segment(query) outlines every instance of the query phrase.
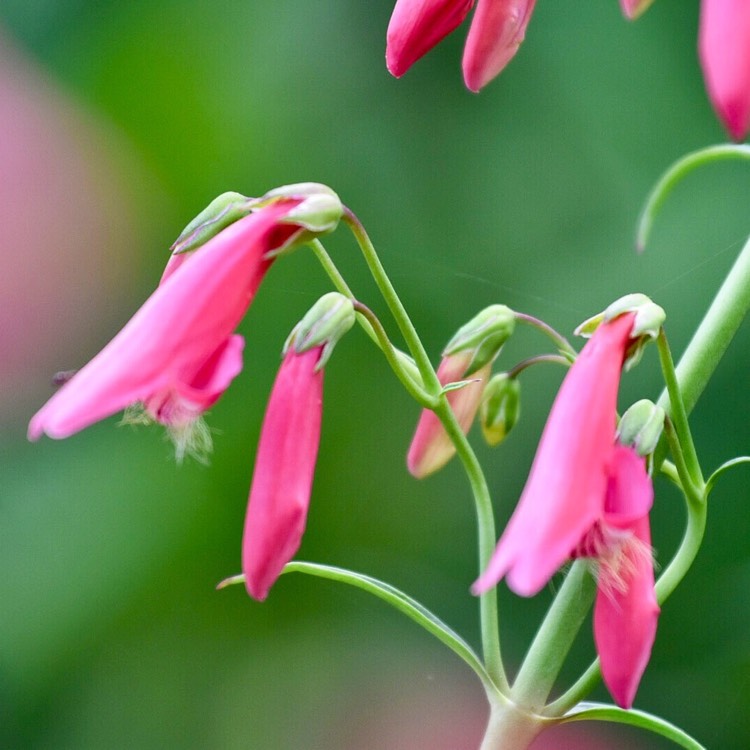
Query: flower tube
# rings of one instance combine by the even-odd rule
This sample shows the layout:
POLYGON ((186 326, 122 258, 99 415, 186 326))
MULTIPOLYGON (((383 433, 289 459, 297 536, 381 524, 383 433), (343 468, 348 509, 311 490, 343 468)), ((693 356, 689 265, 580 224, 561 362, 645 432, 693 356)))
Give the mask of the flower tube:
POLYGON ((233 333, 277 254, 309 235, 304 209, 307 198, 300 193, 310 186, 299 186, 299 196, 291 186, 289 195, 248 201, 248 214, 230 224, 195 249, 172 256, 159 286, 113 340, 57 392, 32 418, 27 435, 34 441, 44 433, 54 438, 64 438, 128 406, 140 405, 148 416, 181 434, 198 420, 201 414, 215 402, 242 368, 242 338, 233 333))

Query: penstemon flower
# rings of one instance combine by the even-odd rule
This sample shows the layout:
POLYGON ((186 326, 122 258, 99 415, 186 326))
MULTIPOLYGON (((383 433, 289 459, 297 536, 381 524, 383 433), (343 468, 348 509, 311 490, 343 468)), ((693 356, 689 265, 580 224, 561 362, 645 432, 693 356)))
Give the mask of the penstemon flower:
POLYGON ((27 435, 34 441, 44 433, 54 438, 65 438, 97 421, 128 407, 141 411, 130 418, 158 421, 167 427, 176 444, 178 459, 187 450, 204 451, 211 440, 199 417, 214 404, 242 368, 243 338, 233 333, 277 254, 309 235, 309 217, 305 211, 311 194, 333 195, 326 187, 305 185, 288 187, 286 194, 271 193, 259 200, 245 199, 245 216, 197 241, 183 234, 176 244, 176 254, 171 257, 159 286, 113 340, 71 379, 32 417, 27 435))
POLYGON ((621 370, 628 356, 637 357, 634 348, 641 334, 653 335, 653 327, 659 320, 659 308, 639 296, 632 295, 613 304, 603 315, 586 322, 583 329, 598 326, 565 378, 551 410, 527 482, 518 505, 488 565, 472 589, 482 594, 506 576, 510 588, 522 596, 534 596, 567 560, 577 557, 592 557, 598 568, 598 592, 594 618, 594 633, 605 683, 619 706, 630 707, 651 652, 659 610, 655 596, 648 516, 654 495, 643 457, 615 441, 616 404, 621 370))
POLYGON ((272 389, 260 437, 245 523, 242 550, 242 565, 246 589, 254 599, 263 600, 287 563, 298 549, 305 527, 319 443, 322 411, 323 368, 339 338, 351 328, 355 319, 352 302, 336 292, 322 297, 293 331, 286 344, 284 358, 272 389))

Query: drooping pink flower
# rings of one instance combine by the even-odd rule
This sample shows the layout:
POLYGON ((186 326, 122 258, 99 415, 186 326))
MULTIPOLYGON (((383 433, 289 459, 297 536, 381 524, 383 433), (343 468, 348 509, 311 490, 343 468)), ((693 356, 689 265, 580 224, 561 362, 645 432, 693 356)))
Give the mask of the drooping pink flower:
POLYGON ((631 448, 615 444, 611 458, 603 516, 583 541, 582 547, 599 561, 598 590, 594 611, 594 636, 604 682, 617 704, 624 708, 631 708, 641 678, 649 660, 656 632, 659 609, 654 588, 654 575, 648 514, 653 501, 653 486, 645 468, 645 460, 631 448))
POLYGON ((703 0, 701 7, 699 39, 699 54, 709 97, 719 116, 732 137, 738 141, 743 139, 750 128, 750 4, 744 0, 703 0))
POLYGON ((95 422, 134 404, 142 405, 150 417, 177 430, 186 427, 215 402, 242 368, 242 337, 233 334, 273 260, 268 254, 304 230, 299 224, 285 221, 301 199, 282 199, 268 204, 226 228, 193 253, 175 257, 167 267, 162 282, 115 338, 52 397, 32 418, 28 431, 29 439, 36 440, 44 433, 54 438, 64 438, 95 422))
POLYGON ((392 14, 387 32, 386 65, 393 76, 400 77, 419 59, 456 28, 464 19, 474 4, 474 0, 397 0, 392 14))
POLYGON ((608 468, 615 436, 616 404, 621 372, 635 317, 634 313, 625 313, 599 326, 566 375, 552 407, 537 450, 528 479, 517 506, 485 570, 473 586, 474 593, 482 593, 506 577, 510 588, 521 596, 535 595, 570 556, 584 536, 602 516, 608 478, 608 468))
MULTIPOLYGON (((455 453, 455 448, 435 413, 428 409, 423 409, 414 434, 407 456, 407 466, 411 474, 418 478, 423 478, 436 471, 446 464, 455 453)), ((492 364, 490 362, 468 376, 470 383, 459 389, 448 391, 446 397, 463 432, 468 433, 479 406, 484 388, 491 373, 492 364)), ((475 354, 471 350, 444 356, 436 372, 439 382, 444 385, 464 379, 466 370, 475 354)))
POLYGON ((535 0, 479 0, 468 35, 464 51, 462 67, 466 86, 472 91, 477 92, 498 75, 515 55, 525 36, 525 32, 534 8, 535 0))
MULTIPOLYGON (((477 91, 501 72, 516 52, 522 41, 536 0, 479 0, 466 43, 463 61, 464 79, 469 90, 477 91)), ((474 5, 474 0, 398 0, 391 18, 387 35, 386 63, 389 71, 397 77, 403 75, 413 64, 459 25, 474 5)))
POLYGON ((266 412, 257 453, 244 530, 242 550, 242 565, 247 592, 256 599, 263 601, 285 565, 294 555, 300 544, 306 521, 319 442, 322 407, 323 369, 318 366, 324 347, 319 346, 298 354, 292 345, 287 351, 274 384, 266 412))

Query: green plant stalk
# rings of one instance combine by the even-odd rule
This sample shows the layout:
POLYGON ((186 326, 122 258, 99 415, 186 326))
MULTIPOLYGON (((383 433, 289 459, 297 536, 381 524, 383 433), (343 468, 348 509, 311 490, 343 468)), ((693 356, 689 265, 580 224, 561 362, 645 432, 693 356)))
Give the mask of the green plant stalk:
MULTIPOLYGON (((438 417, 452 442, 463 465, 472 491, 477 518, 478 550, 480 571, 486 567, 495 546, 495 527, 493 510, 488 486, 479 462, 457 421, 421 341, 401 301, 391 283, 364 228, 356 217, 349 209, 345 209, 343 220, 349 226, 357 241, 372 275, 402 334, 407 346, 417 365, 426 391, 438 399, 433 410, 438 417)), ((481 640, 486 669, 499 691, 507 693, 509 688, 500 651, 499 620, 496 589, 479 596, 481 640)))
MULTIPOLYGON (((750 239, 744 246, 687 347, 676 368, 676 378, 687 415, 693 409, 750 308, 750 239)), ((664 391, 659 400, 659 406, 669 409, 669 394, 664 391)))
POLYGON ((366 231, 358 219, 349 209, 345 208, 342 220, 348 225, 359 245, 371 274, 394 318, 409 350, 416 363, 422 377, 426 390, 436 395, 442 392, 442 387, 428 356, 414 327, 384 268, 366 231))
POLYGON ((686 155, 673 164, 661 177, 648 196, 637 225, 636 242, 636 247, 639 253, 644 250, 656 216, 669 195, 676 185, 690 172, 702 165, 718 161, 738 159, 745 160, 750 160, 750 146, 743 144, 721 144, 699 150, 686 155))
POLYGON ((587 562, 581 559, 573 563, 535 637, 522 664, 511 691, 511 698, 517 704, 532 712, 541 712, 570 649, 593 603, 596 587, 587 562))
POLYGON ((664 329, 662 326, 657 337, 657 344, 662 372, 665 380, 667 399, 664 407, 674 426, 674 432, 677 438, 681 459, 684 463, 689 484, 698 488, 702 495, 704 482, 701 470, 687 417, 688 412, 683 399, 682 389, 680 385, 664 329))
POLYGON ((516 320, 537 329, 549 338, 557 347, 560 352, 572 362, 577 357, 578 353, 565 337, 542 320, 528 314, 518 312, 514 312, 516 320))
POLYGON ((355 311, 361 315, 375 333, 378 344, 392 369, 408 393, 424 408, 435 408, 438 399, 432 397, 419 387, 401 365, 399 361, 394 348, 377 316, 364 304, 355 300, 353 304, 355 311))

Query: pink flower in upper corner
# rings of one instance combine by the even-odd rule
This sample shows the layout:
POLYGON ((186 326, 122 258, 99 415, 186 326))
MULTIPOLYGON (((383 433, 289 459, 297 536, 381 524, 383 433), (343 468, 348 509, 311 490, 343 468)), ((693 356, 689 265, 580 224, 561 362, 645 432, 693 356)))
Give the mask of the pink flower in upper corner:
POLYGON ((487 567, 474 586, 474 591, 481 594, 507 575, 509 588, 521 595, 531 596, 537 593, 566 561, 587 532, 602 516, 607 483, 607 474, 615 434, 616 404, 621 372, 635 317, 634 313, 627 313, 599 326, 568 372, 556 397, 545 427, 522 495, 487 567))
POLYGON ((610 462, 603 515, 582 541, 578 551, 583 555, 596 557, 598 561, 598 590, 594 613, 594 637, 605 684, 618 705, 626 709, 632 706, 639 683, 649 660, 656 633, 659 611, 654 588, 654 574, 648 514, 653 503, 653 487, 645 466, 645 460, 631 448, 615 444, 610 462))
POLYGON ((699 42, 699 54, 709 96, 714 107, 733 139, 743 140, 750 128, 750 4, 745 0, 703 0, 701 7, 699 42))
POLYGON ((245 523, 242 550, 242 566, 247 591, 255 599, 263 601, 285 565, 295 554, 300 544, 305 527, 319 443, 322 410, 323 368, 317 369, 323 346, 298 354, 292 347, 287 351, 273 387, 263 424, 256 460, 245 523))
POLYGON ((199 424, 199 416, 215 402, 242 368, 243 337, 233 334, 277 252, 308 231, 305 217, 295 218, 306 200, 302 197, 273 197, 257 206, 254 211, 212 235, 199 249, 171 257, 159 286, 113 340, 57 392, 32 418, 27 435, 34 441, 44 433, 54 438, 65 438, 99 420, 130 406, 142 406, 146 417, 166 425, 174 437, 179 457, 189 449, 204 450, 211 442, 205 429, 196 436, 190 434, 199 424), (203 441, 203 445, 192 445, 191 440, 203 441))
MULTIPOLYGON (((515 54, 522 41, 536 0, 479 0, 466 43, 463 61, 464 81, 470 90, 477 91, 498 75, 515 54)), ((413 64, 459 25, 474 5, 474 0, 398 0, 393 12, 387 34, 386 60, 389 71, 396 77, 403 75, 413 64)))
POLYGON ((264 600, 273 584, 299 547, 305 527, 319 443, 322 411, 323 368, 338 339, 352 327, 355 317, 351 301, 336 292, 321 297, 290 335, 283 361, 274 383, 262 426, 245 522, 242 549, 242 567, 247 591, 255 599, 264 600))

